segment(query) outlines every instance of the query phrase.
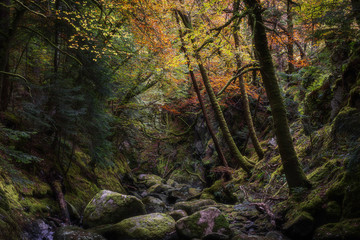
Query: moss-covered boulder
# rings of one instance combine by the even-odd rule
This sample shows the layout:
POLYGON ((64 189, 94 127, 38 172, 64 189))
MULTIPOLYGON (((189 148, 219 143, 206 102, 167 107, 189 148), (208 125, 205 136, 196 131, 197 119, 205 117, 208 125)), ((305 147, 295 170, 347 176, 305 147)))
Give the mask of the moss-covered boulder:
POLYGON ((296 214, 283 225, 283 229, 286 234, 291 237, 295 239, 307 239, 312 233, 314 229, 314 219, 311 215, 310 213, 304 211, 296 214))
POLYGON ((173 218, 165 214, 159 213, 150 214, 128 218, 116 224, 104 225, 95 228, 91 230, 102 235, 108 239, 115 240, 158 240, 167 239, 175 233, 175 222, 173 218))
POLYGON ((202 239, 209 235, 213 235, 215 234, 227 236, 229 238, 231 231, 229 227, 229 224, 225 217, 220 210, 214 207, 209 207, 209 208, 199 211, 195 213, 190 216, 182 218, 176 222, 176 229, 179 235, 186 239, 198 238, 202 239))
POLYGON ((183 210, 189 215, 190 215, 200 210, 201 208, 201 207, 213 205, 216 205, 216 203, 214 200, 208 199, 199 199, 201 200, 196 200, 183 202, 179 202, 174 205, 174 210, 183 210))
POLYGON ((330 223, 322 226, 316 229, 315 232, 313 239, 316 240, 355 240, 360 239, 360 218, 355 218, 357 219, 347 219, 337 223, 330 223))
POLYGON ((81 228, 73 226, 66 226, 57 229, 54 235, 54 240, 106 240, 105 238, 98 234, 93 232, 87 231, 81 228))
POLYGON ((83 221, 84 227, 93 227, 105 224, 116 223, 126 218, 139 215, 145 214, 145 208, 142 202, 138 198, 129 195, 125 195, 118 193, 106 190, 102 190, 97 194, 94 197, 88 204, 85 209, 83 221))
POLYGON ((186 212, 182 210, 174 210, 167 213, 170 216, 176 221, 184 217, 188 216, 186 212))
POLYGON ((146 187, 150 187, 157 184, 161 184, 166 181, 165 180, 158 176, 153 174, 141 174, 138 176, 138 180, 142 183, 146 185, 146 187))
POLYGON ((233 204, 238 200, 235 194, 234 193, 234 186, 231 182, 227 183, 220 179, 215 182, 212 186, 203 190, 201 197, 203 199, 214 199, 217 201, 222 203, 233 204))
POLYGON ((165 212, 166 208, 166 206, 164 202, 158 198, 150 196, 147 196, 141 200, 145 206, 146 212, 149 213, 160 213, 165 212))

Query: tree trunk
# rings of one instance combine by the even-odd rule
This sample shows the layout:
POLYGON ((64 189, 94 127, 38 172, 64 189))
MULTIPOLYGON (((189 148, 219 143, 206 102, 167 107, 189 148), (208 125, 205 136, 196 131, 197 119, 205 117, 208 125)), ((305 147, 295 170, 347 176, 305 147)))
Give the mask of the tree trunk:
POLYGON ((352 9, 353 13, 358 25, 360 26, 360 0, 351 0, 352 5, 352 9))
MULTIPOLYGON (((229 147, 230 151, 232 155, 236 160, 240 167, 245 170, 249 175, 254 163, 249 162, 249 160, 241 154, 239 150, 234 141, 222 112, 221 108, 217 100, 206 71, 202 63, 201 57, 197 51, 195 51, 195 56, 194 56, 197 61, 201 76, 205 86, 208 95, 217 120, 226 142, 229 147)), ((177 11, 182 19, 183 23, 187 29, 192 30, 192 25, 190 21, 190 18, 179 11, 177 11)))
MULTIPOLYGON (((254 19, 250 20, 255 24, 254 33, 254 37, 256 52, 258 58, 261 66, 261 72, 266 91, 271 107, 275 132, 284 170, 288 185, 291 190, 298 187, 311 187, 301 167, 295 150, 290 132, 286 115, 286 110, 277 80, 271 54, 270 53, 264 24, 261 13, 262 11, 261 7, 256 0, 244 0, 247 7, 252 10, 254 19)), ((254 27, 254 24, 249 25, 254 27)))
MULTIPOLYGON (((207 127, 208 130, 211 136, 215 146, 215 148, 222 163, 225 167, 228 167, 228 164, 224 154, 220 146, 219 142, 213 129, 210 122, 208 114, 207 114, 205 105, 198 86, 195 76, 192 70, 191 69, 191 64, 189 56, 186 49, 183 37, 183 33, 180 28, 179 33, 180 37, 182 46, 181 48, 185 55, 185 56, 187 63, 188 68, 190 73, 190 77, 195 91, 200 105, 202 110, 207 127)), ((176 19, 179 25, 179 20, 177 14, 176 15, 176 19)))
MULTIPOLYGON (((288 65, 287 74, 292 74, 295 70, 294 63, 293 65, 294 59, 294 45, 293 47, 294 39, 293 20, 292 5, 291 0, 288 0, 287 3, 287 47, 288 65)), ((289 75, 288 80, 289 81, 291 81, 291 77, 289 75)))
MULTIPOLYGON (((248 97, 246 92, 245 83, 243 78, 243 74, 238 78, 239 80, 240 89, 242 96, 242 101, 244 109, 245 117, 246 122, 249 130, 249 134, 254 147, 259 159, 262 159, 264 155, 263 149, 261 147, 257 137, 251 114, 249 102, 248 97)), ((233 28, 233 34, 235 46, 235 50, 238 50, 240 46, 240 42, 238 34, 238 25, 234 25, 233 28)), ((241 68, 241 59, 240 54, 236 51, 235 56, 237 66, 237 70, 241 68)), ((234 3, 234 8, 233 15, 237 14, 239 10, 239 6, 240 0, 236 0, 234 3)))
MULTIPOLYGON (((10 31, 9 33, 10 17, 10 0, 4 0, 0 6, 0 71, 9 72, 9 39, 10 31)), ((1 89, 0 94, 0 111, 6 111, 7 108, 10 101, 10 84, 9 75, 3 74, 0 73, 0 85, 1 89)))

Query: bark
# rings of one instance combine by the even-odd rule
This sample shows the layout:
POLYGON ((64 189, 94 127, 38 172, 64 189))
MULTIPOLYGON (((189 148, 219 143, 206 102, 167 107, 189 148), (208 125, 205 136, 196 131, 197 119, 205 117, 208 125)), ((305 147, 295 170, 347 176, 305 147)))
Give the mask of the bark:
POLYGON ((311 187, 301 167, 295 150, 290 132, 286 115, 286 110, 277 80, 271 54, 270 53, 263 19, 261 14, 262 10, 259 4, 256 0, 244 0, 247 7, 253 11, 253 18, 249 21, 253 23, 249 26, 254 26, 254 38, 256 54, 261 66, 261 70, 260 70, 265 88, 271 107, 273 119, 273 124, 281 157, 284 170, 288 185, 291 190, 298 187, 311 187))
MULTIPOLYGON (((9 72, 9 57, 10 45, 9 40, 10 34, 9 30, 10 26, 10 0, 4 0, 0 6, 0 71, 9 72)), ((7 108, 10 101, 10 84, 9 75, 5 74, 0 74, 0 85, 1 89, 0 96, 0 111, 6 111, 7 108)))
POLYGON ((67 208, 67 204, 65 200, 64 195, 62 191, 62 185, 60 181, 58 180, 56 180, 51 182, 52 187, 55 193, 59 206, 63 221, 66 223, 64 224, 70 224, 70 218, 69 213, 67 208))
MULTIPOLYGON (((292 6, 292 2, 293 1, 289 0, 287 2, 287 47, 288 65, 287 74, 292 74, 295 70, 294 63, 293 65, 294 59, 294 45, 293 47, 294 39, 293 19, 292 6)), ((291 81, 291 77, 288 77, 288 81, 291 81)))
POLYGON ((352 8, 353 13, 358 25, 360 26, 360 0, 351 0, 352 8))
MULTIPOLYGON (((252 116, 251 115, 250 106, 246 90, 243 75, 242 75, 238 77, 239 80, 239 84, 242 97, 242 103, 244 108, 245 118, 249 130, 249 134, 259 159, 262 159, 264 155, 263 149, 262 149, 258 140, 253 122, 252 116)), ((233 38, 234 36, 235 49, 238 50, 240 46, 240 42, 237 29, 239 27, 235 25, 234 27, 233 25, 233 38)), ((240 69, 242 64, 241 58, 239 53, 237 52, 236 51, 235 56, 237 67, 237 69, 240 69)), ((233 15, 237 14, 239 10, 239 5, 240 1, 236 0, 234 3, 234 10, 233 15)))
MULTIPOLYGON (((249 160, 241 154, 230 132, 220 106, 216 98, 216 96, 212 87, 206 71, 202 63, 202 60, 199 54, 196 50, 194 56, 197 61, 201 76, 211 103, 213 109, 223 135, 226 142, 232 155, 236 160, 240 167, 245 170, 249 175, 254 163, 249 162, 249 160)), ((190 20, 191 19, 179 11, 178 12, 184 24, 188 30, 192 31, 192 26, 190 20)))
MULTIPOLYGON (((184 52, 190 74, 190 78, 192 82, 195 91, 200 105, 202 110, 203 115, 206 123, 207 128, 211 136, 215 146, 215 148, 222 163, 225 167, 228 167, 228 164, 224 154, 214 131, 211 125, 208 114, 207 114, 205 105, 198 86, 194 73, 191 69, 190 57, 189 56, 186 49, 183 37, 183 33, 180 29, 179 32, 182 45, 182 51, 184 52)), ((176 15, 178 23, 179 23, 179 21, 177 15, 176 15)))

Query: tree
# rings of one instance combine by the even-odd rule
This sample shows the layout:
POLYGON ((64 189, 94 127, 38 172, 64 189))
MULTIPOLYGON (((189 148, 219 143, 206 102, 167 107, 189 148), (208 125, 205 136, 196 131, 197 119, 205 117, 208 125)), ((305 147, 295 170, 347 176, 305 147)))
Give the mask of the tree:
MULTIPOLYGON (((257 137, 251 114, 249 101, 248 98, 245 86, 243 75, 241 75, 238 77, 240 89, 242 97, 242 103, 243 103, 245 119, 249 130, 249 134, 254 147, 259 159, 262 159, 264 155, 263 149, 261 147, 257 137)), ((238 34, 239 22, 235 22, 237 23, 233 25, 233 35, 235 46, 235 58, 238 71, 240 68, 241 70, 242 64, 241 57, 238 51, 240 46, 240 42, 238 34)), ((239 14, 239 10, 240 0, 236 0, 234 1, 233 10, 233 15, 239 14)))
MULTIPOLYGON (((194 58, 196 59, 202 79, 211 103, 213 109, 223 135, 232 155, 236 160, 240 167, 249 174, 253 166, 253 163, 249 162, 249 160, 241 154, 231 134, 215 94, 210 82, 207 72, 204 66, 200 55, 198 49, 194 49, 194 58)), ((179 10, 176 10, 181 17, 183 23, 187 30, 193 31, 192 23, 189 17, 179 10)), ((192 40, 192 45, 194 42, 192 40)))
POLYGON ((286 115, 286 111, 277 80, 271 54, 270 54, 262 13, 263 9, 257 0, 244 0, 246 7, 251 11, 250 20, 250 27, 254 26, 253 30, 255 47, 257 57, 260 63, 261 68, 260 70, 267 95, 270 103, 273 119, 274 128, 285 174, 290 190, 300 187, 309 187, 310 185, 301 167, 295 150, 290 132, 286 115))
MULTIPOLYGON (((206 111, 206 108, 201 94, 193 71, 191 67, 191 63, 189 55, 185 46, 185 43, 183 38, 184 36, 183 30, 179 29, 179 34, 181 42, 181 48, 184 54, 186 59, 186 63, 189 70, 190 78, 192 82, 195 91, 201 108, 203 113, 207 128, 211 136, 215 146, 216 152, 217 150, 218 155, 222 162, 225 167, 229 167, 227 162, 224 154, 218 140, 214 131, 211 125, 209 117, 206 111)), ((176 18, 176 20, 180 28, 180 23, 179 19, 178 12, 175 12, 176 18)))

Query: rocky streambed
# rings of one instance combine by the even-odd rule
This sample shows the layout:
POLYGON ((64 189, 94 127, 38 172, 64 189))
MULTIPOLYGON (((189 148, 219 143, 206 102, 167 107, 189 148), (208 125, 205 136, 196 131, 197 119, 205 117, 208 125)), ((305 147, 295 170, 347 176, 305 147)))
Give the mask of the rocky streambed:
POLYGON ((287 239, 283 234, 275 230, 273 220, 257 205, 246 200, 238 201, 234 204, 228 204, 220 203, 212 199, 207 191, 171 180, 166 181, 158 176, 147 174, 140 174, 136 186, 136 190, 127 195, 105 190, 100 191, 86 206, 79 226, 66 226, 55 228, 53 238, 55 240, 165 240, 196 239, 212 240, 221 239, 238 240, 243 239, 276 240, 287 239))

